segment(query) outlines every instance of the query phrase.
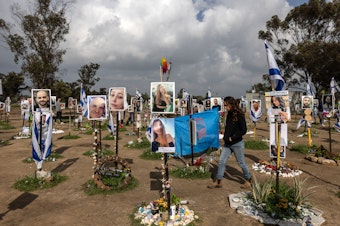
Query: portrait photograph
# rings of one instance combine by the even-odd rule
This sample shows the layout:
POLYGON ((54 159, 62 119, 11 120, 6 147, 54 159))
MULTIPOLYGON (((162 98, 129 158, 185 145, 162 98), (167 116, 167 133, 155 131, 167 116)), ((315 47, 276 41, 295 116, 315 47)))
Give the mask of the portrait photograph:
POLYGON ((32 104, 32 108, 34 112, 37 111, 45 112, 50 111, 51 111, 51 90, 49 89, 33 89, 31 90, 32 104))
POLYGON ((103 120, 107 118, 107 107, 106 96, 104 95, 93 95, 87 97, 88 109, 88 119, 91 120, 103 120))
POLYGON ((65 102, 61 102, 60 105, 60 109, 62 110, 66 109, 66 103, 65 102))
MULTIPOLYGON (((278 149, 276 145, 270 145, 270 158, 277 158, 278 149)), ((286 158, 286 148, 285 146, 281 146, 280 151, 280 158, 286 158)))
POLYGON ((20 102, 21 112, 21 114, 26 113, 24 112, 29 112, 30 108, 29 110, 30 105, 28 100, 24 100, 20 102))
POLYGON ((333 95, 329 94, 324 94, 322 97, 322 101, 323 109, 324 111, 329 112, 332 110, 333 110, 333 95))
POLYGON ((285 123, 289 121, 291 119, 291 115, 289 103, 289 98, 288 91, 275 91, 271 92, 266 92, 265 95, 267 114, 267 118, 270 123, 275 123, 276 120, 279 120, 285 123))
MULTIPOLYGON (((271 158, 274 152, 275 154, 275 148, 277 154, 277 147, 276 136, 277 138, 276 129, 276 125, 274 124, 270 124, 270 156, 271 158)), ((280 145, 282 148, 282 146, 284 147, 288 146, 288 128, 287 124, 281 124, 280 137, 281 137, 280 141, 280 145)), ((283 148, 280 149, 281 153, 280 157, 285 157, 285 152, 283 153, 283 148), (281 156, 282 155, 284 156, 281 156)), ((284 149, 285 150, 285 148, 284 149)))
POLYGON ((304 109, 312 109, 313 107, 313 96, 302 96, 301 99, 301 108, 304 109))
POLYGON ((150 93, 151 105, 151 112, 153 113, 174 114, 175 112, 174 100, 175 90, 175 83, 173 82, 152 82, 151 85, 150 93))
POLYGON ((72 99, 73 108, 71 109, 75 109, 77 105, 77 99, 72 99))
POLYGON ((222 102, 223 104, 221 97, 212 97, 211 100, 211 104, 210 102, 211 106, 211 109, 213 109, 217 108, 219 112, 223 110, 223 108, 222 104, 223 106, 222 102))
POLYGON ((111 87, 109 90, 108 98, 109 102, 109 110, 112 111, 123 111, 128 108, 127 97, 126 92, 126 88, 124 87, 111 87))
POLYGON ((66 106, 70 109, 73 109, 74 105, 73 104, 73 97, 69 97, 68 100, 68 106, 66 106))
POLYGON ((151 129, 151 151, 153 152, 168 153, 174 153, 175 151, 175 129, 174 118, 155 118, 151 121, 150 125, 151 129))
POLYGON ((2 110, 2 112, 5 108, 5 103, 4 102, 0 102, 0 110, 2 110))
POLYGON ((82 106, 83 105, 79 104, 77 106, 77 113, 82 113, 82 106))
POLYGON ((319 99, 313 99, 313 107, 318 107, 319 105, 319 99))

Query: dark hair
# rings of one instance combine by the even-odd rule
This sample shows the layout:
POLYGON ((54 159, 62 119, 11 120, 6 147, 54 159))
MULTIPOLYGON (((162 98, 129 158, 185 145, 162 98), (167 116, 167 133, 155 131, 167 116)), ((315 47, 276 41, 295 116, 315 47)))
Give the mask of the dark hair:
POLYGON ((238 115, 242 115, 240 116, 244 117, 244 113, 240 107, 239 106, 239 102, 237 100, 230 96, 228 96, 224 98, 224 103, 228 104, 230 106, 231 110, 233 113, 232 119, 234 123, 235 122, 238 120, 238 115))

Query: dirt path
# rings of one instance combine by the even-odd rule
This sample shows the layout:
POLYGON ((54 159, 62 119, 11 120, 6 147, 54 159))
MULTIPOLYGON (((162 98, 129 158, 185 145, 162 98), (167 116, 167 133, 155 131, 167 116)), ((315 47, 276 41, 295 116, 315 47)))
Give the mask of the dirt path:
MULTIPOLYGON (((65 134, 53 134, 53 150, 65 157, 54 162, 47 162, 43 164, 44 170, 52 171, 58 168, 60 174, 68 176, 68 180, 53 188, 26 193, 21 192, 13 188, 15 181, 27 175, 34 175, 36 168, 35 164, 26 164, 21 161, 31 155, 30 139, 9 140, 9 145, 0 147, 0 192, 0 225, 83 225, 130 225, 129 216, 138 203, 143 201, 148 202, 159 197, 159 191, 151 189, 155 180, 152 176, 153 172, 159 172, 157 168, 161 165, 162 161, 143 160, 139 157, 144 150, 131 149, 123 146, 130 140, 136 140, 137 136, 130 136, 123 132, 119 141, 119 156, 131 160, 132 175, 139 181, 139 186, 134 190, 107 196, 98 195, 88 196, 82 191, 82 186, 87 180, 91 179, 93 160, 82 154, 92 149, 93 135, 88 135, 75 131, 71 128, 71 134, 79 134, 80 138, 76 140, 57 139, 69 133, 69 125, 65 124, 56 126, 56 128, 63 129, 65 134)), ((189 208, 195 211, 201 219, 200 225, 261 225, 261 224, 253 219, 238 214, 229 207, 228 195, 240 192, 241 172, 233 156, 228 162, 226 177, 223 181, 223 188, 211 190, 206 187, 211 181, 210 179, 198 180, 192 180, 173 178, 172 192, 183 199, 192 200, 189 208)), ((296 165, 304 172, 301 176, 310 178, 309 182, 311 186, 317 186, 316 191, 312 196, 311 200, 315 207, 323 211, 323 216, 327 221, 322 225, 339 225, 340 219, 338 212, 340 208, 340 199, 334 195, 340 189, 340 166, 330 166, 313 163, 304 159, 304 155, 287 150, 287 161, 296 165)), ((10 118, 10 123, 17 128, 12 130, 0 130, 0 139, 5 140, 9 139, 21 130, 22 122, 18 120, 19 116, 13 113, 10 118)), ((268 151, 246 150, 246 160, 250 168, 253 163, 261 159, 268 160, 269 156, 268 151)), ((318 125, 312 127, 316 134, 313 138, 314 143, 328 147, 328 131, 318 125)), ((307 137, 296 137, 303 131, 302 127, 299 131, 289 131, 289 139, 297 143, 307 144, 307 137)), ((257 136, 263 138, 269 138, 268 125, 262 121, 257 127, 257 136)), ((332 133, 333 145, 333 151, 340 153, 340 133, 332 133)), ((110 149, 115 150, 115 141, 102 141, 103 145, 110 146, 110 149)), ((182 163, 175 159, 169 159, 170 168, 182 163)), ((253 139, 250 135, 246 135, 244 139, 253 139)), ((128 130, 133 131, 132 125, 128 130)), ((296 128, 294 123, 291 128, 296 128)), ((252 130, 251 125, 248 130, 252 130)))

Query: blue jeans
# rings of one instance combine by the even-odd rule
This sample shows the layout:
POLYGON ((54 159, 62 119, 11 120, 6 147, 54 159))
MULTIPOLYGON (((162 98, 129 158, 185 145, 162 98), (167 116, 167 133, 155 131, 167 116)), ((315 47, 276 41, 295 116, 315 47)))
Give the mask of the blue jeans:
POLYGON ((241 168, 243 172, 245 179, 249 180, 251 177, 249 170, 245 161, 244 154, 244 142, 243 140, 239 142, 228 147, 223 146, 222 149, 219 161, 217 176, 217 179, 220 180, 223 178, 227 161, 233 151, 236 158, 238 164, 241 168))

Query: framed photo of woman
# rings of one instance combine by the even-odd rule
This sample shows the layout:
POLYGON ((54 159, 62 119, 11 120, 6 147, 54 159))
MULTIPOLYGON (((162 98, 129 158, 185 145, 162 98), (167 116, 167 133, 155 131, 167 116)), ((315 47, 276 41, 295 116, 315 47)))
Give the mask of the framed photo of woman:
POLYGON ((175 83, 173 82, 152 82, 151 85, 150 93, 151 105, 151 111, 152 113, 173 114, 175 113, 175 105, 174 101, 175 89, 175 83))

